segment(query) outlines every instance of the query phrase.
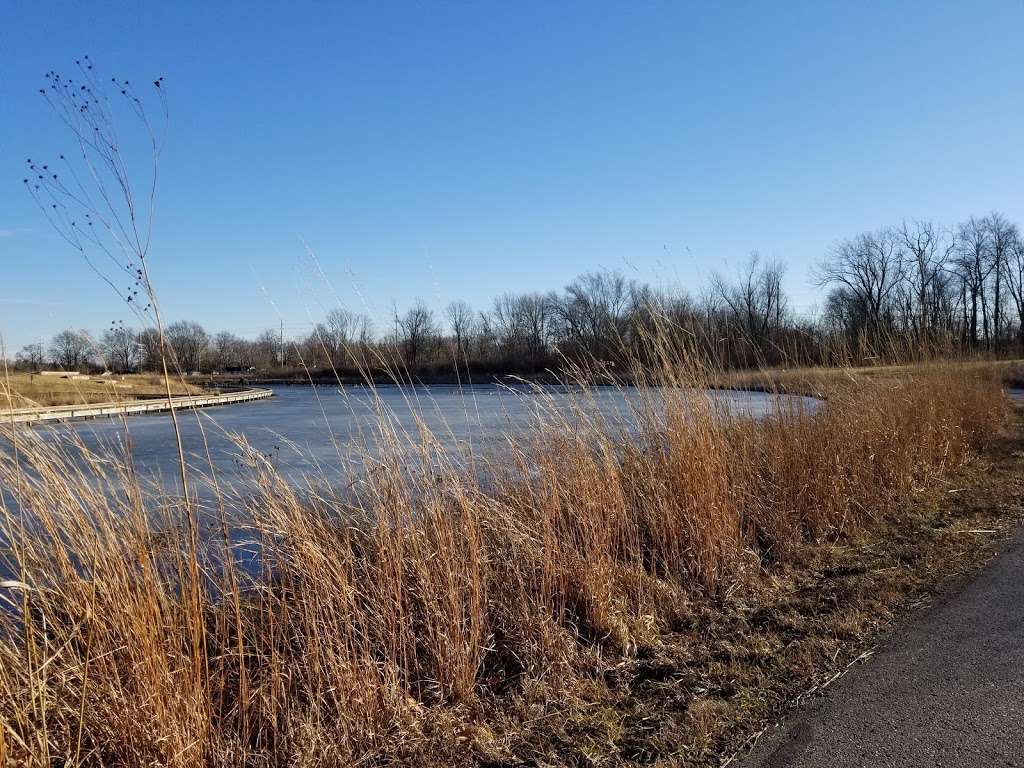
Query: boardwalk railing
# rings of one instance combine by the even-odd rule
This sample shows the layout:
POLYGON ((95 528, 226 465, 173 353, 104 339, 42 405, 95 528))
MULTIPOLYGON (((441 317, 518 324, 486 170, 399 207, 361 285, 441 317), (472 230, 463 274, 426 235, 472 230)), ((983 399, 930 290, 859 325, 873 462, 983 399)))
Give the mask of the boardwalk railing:
MULTIPOLYGON (((155 399, 34 408, 25 408, 0 410, 0 424, 58 422, 71 420, 169 411, 170 407, 167 398, 155 399)), ((178 396, 173 398, 174 409, 199 408, 258 400, 271 397, 274 393, 268 389, 248 389, 214 395, 178 396)))

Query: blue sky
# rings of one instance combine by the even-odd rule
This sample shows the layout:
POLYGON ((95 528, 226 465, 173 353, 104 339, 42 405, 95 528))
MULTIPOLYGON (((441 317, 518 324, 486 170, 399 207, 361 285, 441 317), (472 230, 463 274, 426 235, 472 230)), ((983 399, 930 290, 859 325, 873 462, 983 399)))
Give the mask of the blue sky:
POLYGON ((1016 2, 941 3, 429 2, 4 2, 0 11, 0 329, 10 350, 69 326, 98 329, 129 315, 112 294, 50 231, 21 184, 25 157, 58 154, 70 145, 37 93, 47 69, 67 70, 86 52, 105 72, 142 81, 164 75, 172 111, 151 261, 165 314, 252 336, 282 319, 288 332, 300 333, 327 306, 342 303, 382 320, 419 296, 437 309, 457 297, 483 308, 499 292, 556 289, 587 269, 610 268, 647 281, 698 290, 713 270, 732 273, 754 248, 789 263, 787 286, 797 308, 808 309, 818 298, 807 271, 836 239, 916 216, 948 223, 997 208, 1014 219, 1022 214, 1024 99, 1024 3, 1016 2), (327 280, 312 270, 304 242, 315 253, 327 280))

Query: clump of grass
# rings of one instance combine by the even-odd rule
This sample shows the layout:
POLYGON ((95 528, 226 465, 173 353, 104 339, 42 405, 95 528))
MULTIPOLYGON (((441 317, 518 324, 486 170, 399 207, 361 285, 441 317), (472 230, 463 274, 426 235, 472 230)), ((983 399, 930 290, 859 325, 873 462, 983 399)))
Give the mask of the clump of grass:
MULTIPOLYGON (((27 430, 7 431, 0 461, 2 582, 0 598, 0 758, 23 765, 347 765, 366 762, 450 763, 509 759, 509 735, 519 726, 600 698, 603 676, 681 620, 695 597, 720 594, 792 563, 805 542, 829 541, 872 527, 918 487, 961 466, 1001 425, 1005 409, 999 382, 991 372, 935 364, 881 379, 848 375, 830 381, 824 408, 782 398, 764 419, 745 419, 702 391, 711 374, 693 366, 665 365, 658 375, 634 373, 617 414, 594 407, 604 390, 586 385, 572 388, 568 404, 537 390, 535 418, 496 455, 447 449, 426 428, 407 436, 381 411, 350 478, 310 477, 304 486, 285 481, 265 458, 238 443, 249 468, 248 485, 231 491, 207 476, 213 497, 197 548, 181 501, 144 486, 126 458, 94 455, 80 446, 46 442, 27 430)), ((694 700, 690 717, 703 723, 709 706, 694 700)))

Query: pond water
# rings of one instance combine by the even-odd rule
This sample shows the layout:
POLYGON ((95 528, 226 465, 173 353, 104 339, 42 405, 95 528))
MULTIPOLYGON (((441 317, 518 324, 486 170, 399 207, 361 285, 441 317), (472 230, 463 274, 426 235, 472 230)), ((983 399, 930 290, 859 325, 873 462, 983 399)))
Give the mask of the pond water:
MULTIPOLYGON (((375 413, 382 409, 389 415, 384 422, 409 438, 397 441, 411 454, 420 424, 431 432, 443 450, 471 448, 475 454, 501 455, 507 436, 531 428, 539 411, 556 412, 572 423, 578 412, 604 417, 614 429, 628 430, 634 411, 646 402, 657 412, 663 392, 595 387, 588 389, 553 387, 512 389, 494 384, 470 387, 437 386, 408 389, 380 387, 376 397, 367 389, 296 386, 276 387, 270 399, 178 413, 187 460, 194 468, 191 487, 199 506, 202 538, 216 532, 218 497, 200 476, 210 476, 211 463, 229 513, 240 512, 253 493, 251 457, 244 457, 237 436, 272 461, 279 475, 295 483, 299 491, 336 498, 368 465, 357 457, 362 453, 374 454, 373 442, 382 422, 375 413)), ((179 493, 177 449, 170 414, 161 413, 30 428, 35 438, 61 448, 71 461, 82 461, 76 444, 101 457, 117 458, 130 453, 135 470, 147 486, 155 486, 176 497, 179 493)), ((710 391, 713 404, 735 414, 756 418, 783 404, 813 410, 819 404, 815 399, 772 395, 756 392, 710 391)), ((233 555, 242 568, 259 571, 259 546, 249 539, 243 516, 232 524, 233 555)), ((8 546, 0 530, 0 582, 18 571, 4 554, 8 546)), ((9 510, 18 508, 13 489, 0 486, 0 498, 9 510)), ((123 492, 115 482, 103 491, 119 497, 123 492)), ((20 430, 21 439, 28 439, 28 430, 20 430)), ((11 450, 1 438, 0 450, 11 450)))
MULTIPOLYGON (((377 400, 368 389, 297 386, 276 387, 271 399, 178 413, 188 462, 208 471, 211 459, 219 479, 227 483, 248 471, 238 459, 240 450, 232 435, 241 435, 253 449, 271 457, 283 476, 294 478, 312 472, 343 467, 366 441, 372 442, 377 423, 373 409, 383 407, 395 429, 415 436, 418 422, 430 430, 444 447, 471 445, 476 450, 497 447, 509 433, 527 428, 540 408, 571 412, 575 403, 610 418, 624 415, 642 399, 638 390, 594 387, 583 397, 580 390, 561 387, 511 388, 493 384, 468 387, 440 386, 409 388, 379 387, 377 400)), ((171 488, 176 484, 177 453, 170 416, 166 413, 76 422, 64 425, 36 428, 39 433, 59 439, 70 431, 90 449, 106 454, 130 451, 138 472, 171 488)), ((767 413, 779 401, 779 396, 757 392, 711 391, 713 401, 733 412, 754 417, 767 413)), ((784 400, 814 408, 816 400, 786 396, 784 400)))

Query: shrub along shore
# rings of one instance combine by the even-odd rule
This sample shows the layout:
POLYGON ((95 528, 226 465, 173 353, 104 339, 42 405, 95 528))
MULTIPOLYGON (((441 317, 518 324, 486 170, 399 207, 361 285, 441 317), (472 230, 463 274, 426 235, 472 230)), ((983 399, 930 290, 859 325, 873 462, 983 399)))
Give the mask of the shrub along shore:
POLYGON ((999 376, 989 367, 933 363, 878 377, 843 371, 815 384, 828 403, 815 411, 789 400, 758 421, 739 418, 700 393, 715 375, 687 366, 664 366, 630 410, 617 418, 597 416, 584 385, 567 411, 547 408, 497 456, 443 450, 430 433, 401 434, 386 412, 358 451, 364 460, 349 478, 309 477, 302 487, 281 478, 270 461, 238 442, 251 485, 237 497, 196 471, 191 479, 221 492, 211 509, 149 490, 125 460, 76 452, 16 430, 3 433, 16 450, 0 451, 4 580, 0 587, 0 756, 17 765, 147 765, 558 764, 648 762, 661 756, 692 764, 709 763, 766 722, 793 692, 843 656, 840 649, 876 624, 923 579, 917 560, 936 515, 908 511, 948 478, 961 477, 1006 429, 1007 408, 999 376), (903 548, 881 592, 856 591, 885 570, 895 541, 903 548), (835 588, 848 573, 861 574, 849 593, 835 588))

